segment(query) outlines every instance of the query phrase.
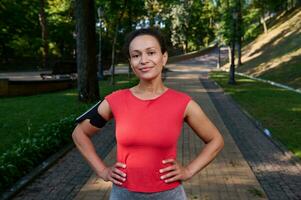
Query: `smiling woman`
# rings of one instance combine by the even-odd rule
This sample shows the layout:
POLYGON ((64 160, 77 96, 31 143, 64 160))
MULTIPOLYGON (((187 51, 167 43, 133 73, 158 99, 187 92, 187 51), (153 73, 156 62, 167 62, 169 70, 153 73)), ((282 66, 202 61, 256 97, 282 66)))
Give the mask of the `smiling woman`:
POLYGON ((157 30, 149 29, 141 29, 133 32, 127 37, 125 48, 131 68, 139 79, 139 83, 134 87, 117 91, 107 95, 98 107, 96 114, 106 121, 114 118, 116 122, 117 160, 113 166, 106 166, 96 153, 90 137, 100 129, 90 123, 90 119, 86 119, 77 126, 72 134, 74 142, 84 157, 97 174, 104 180, 114 182, 110 198, 112 200, 127 199, 131 200, 146 199, 183 200, 187 199, 181 182, 190 179, 212 161, 223 147, 223 139, 220 133, 207 117, 197 103, 191 97, 184 93, 167 87, 162 82, 162 70, 167 61, 168 57, 163 37, 157 30), (184 121, 190 126, 206 145, 195 159, 186 166, 182 166, 177 160, 177 143, 184 121))
MULTIPOLYGON (((138 92, 144 90, 140 86, 145 86, 153 88, 153 87, 158 89, 159 94, 155 94, 155 96, 166 91, 167 88, 163 86, 161 79, 162 71, 164 65, 166 64, 168 55, 166 51, 162 53, 160 45, 154 37, 149 35, 142 35, 134 38, 130 44, 129 49, 129 61, 132 68, 137 77, 140 79, 140 83, 137 86, 130 89, 134 94, 139 95, 144 95, 138 92)), ((150 96, 146 96, 145 99, 149 98, 152 95, 150 91, 150 96)))

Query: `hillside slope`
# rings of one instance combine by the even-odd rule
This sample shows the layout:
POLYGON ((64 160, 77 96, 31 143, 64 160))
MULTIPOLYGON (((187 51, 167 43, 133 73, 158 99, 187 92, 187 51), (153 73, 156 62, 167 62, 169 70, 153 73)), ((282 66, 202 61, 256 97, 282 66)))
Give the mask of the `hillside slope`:
POLYGON ((285 84, 295 88, 301 88, 301 7, 295 10, 282 16, 277 19, 275 24, 270 28, 267 34, 262 34, 252 42, 244 47, 242 53, 243 57, 242 58, 243 65, 237 69, 238 72, 242 72, 247 74, 285 84))

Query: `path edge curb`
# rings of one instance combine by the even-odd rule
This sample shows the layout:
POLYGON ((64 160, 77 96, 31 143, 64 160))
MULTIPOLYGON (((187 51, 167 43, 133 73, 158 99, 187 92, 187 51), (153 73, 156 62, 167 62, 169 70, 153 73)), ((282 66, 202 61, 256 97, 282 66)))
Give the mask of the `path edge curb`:
POLYGON ((19 179, 12 187, 2 194, 1 195, 0 200, 6 200, 10 199, 32 182, 32 181, 43 173, 56 163, 61 158, 73 149, 76 146, 72 143, 70 143, 59 151, 49 157, 39 165, 26 175, 19 179))
POLYGON ((239 109, 244 113, 254 126, 260 130, 261 134, 273 143, 285 156, 289 156, 291 160, 297 167, 301 169, 301 159, 299 158, 295 155, 286 147, 278 140, 276 138, 267 136, 268 135, 264 134, 264 128, 261 122, 260 122, 256 119, 246 110, 233 99, 229 94, 225 93, 224 89, 215 81, 212 79, 211 79, 218 87, 222 89, 223 94, 239 109))

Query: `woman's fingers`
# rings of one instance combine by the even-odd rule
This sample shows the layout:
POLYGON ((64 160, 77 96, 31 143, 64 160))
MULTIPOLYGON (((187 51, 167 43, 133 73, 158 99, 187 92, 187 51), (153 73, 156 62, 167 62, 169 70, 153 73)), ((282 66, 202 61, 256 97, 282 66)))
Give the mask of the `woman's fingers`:
POLYGON ((175 164, 177 162, 173 159, 165 159, 167 160, 163 160, 162 163, 164 164, 171 163, 175 164))
POLYGON ((179 174, 175 174, 177 175, 165 180, 166 183, 173 182, 179 180, 180 180, 180 175, 179 174))
POLYGON ((117 174, 121 176, 122 177, 126 177, 126 174, 120 170, 116 168, 112 168, 114 169, 112 171, 117 174))
POLYGON ((172 165, 169 166, 165 168, 160 169, 159 172, 162 173, 169 171, 176 170, 178 167, 178 162, 177 164, 176 160, 172 159, 165 159, 167 160, 162 160, 162 163, 165 164, 171 163, 172 165))
POLYGON ((159 170, 161 171, 158 172, 163 173, 169 171, 171 171, 176 169, 176 165, 171 165, 173 166, 169 166, 165 168, 159 170))
POLYGON ((126 173, 125 173, 117 168, 126 168, 126 165, 123 163, 118 162, 116 163, 111 167, 109 169, 108 177, 109 181, 110 181, 116 184, 121 185, 122 185, 122 181, 123 183, 126 179, 126 173))
POLYGON ((167 160, 162 160, 162 163, 167 164, 167 163, 171 163, 172 165, 165 168, 160 169, 159 172, 161 173, 163 173, 168 172, 160 177, 160 178, 166 182, 166 183, 171 182, 173 182, 179 180, 186 180, 188 175, 187 174, 185 167, 182 167, 176 160, 172 159, 165 159, 167 160))
POLYGON ((110 177, 109 180, 115 184, 122 185, 122 183, 112 177, 110 177))
POLYGON ((126 179, 118 174, 114 173, 112 173, 111 177, 118 180, 123 181, 127 180, 126 179))
POLYGON ((160 177, 162 179, 164 179, 175 176, 176 175, 180 173, 177 171, 173 171, 160 177))
POLYGON ((116 167, 126 168, 126 165, 124 163, 118 162, 116 163, 115 164, 116 167))
POLYGON ((114 166, 108 167, 105 171, 105 175, 106 173, 104 180, 106 181, 110 181, 116 184, 121 185, 122 185, 122 181, 123 183, 126 179, 126 173, 117 168, 126 168, 126 165, 123 163, 118 162, 113 165, 114 166))

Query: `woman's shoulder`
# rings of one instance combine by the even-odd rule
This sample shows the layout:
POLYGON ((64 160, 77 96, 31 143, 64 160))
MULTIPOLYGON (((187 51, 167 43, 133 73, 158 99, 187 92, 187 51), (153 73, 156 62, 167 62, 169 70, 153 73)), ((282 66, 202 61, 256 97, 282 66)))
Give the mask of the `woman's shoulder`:
POLYGON ((122 89, 116 90, 107 95, 106 95, 105 99, 112 98, 119 98, 126 94, 126 93, 129 89, 127 87, 126 89, 122 89))
POLYGON ((186 93, 175 89, 169 88, 170 93, 172 94, 173 98, 177 98, 177 99, 181 98, 179 99, 184 99, 190 101, 188 100, 193 99, 186 93))

